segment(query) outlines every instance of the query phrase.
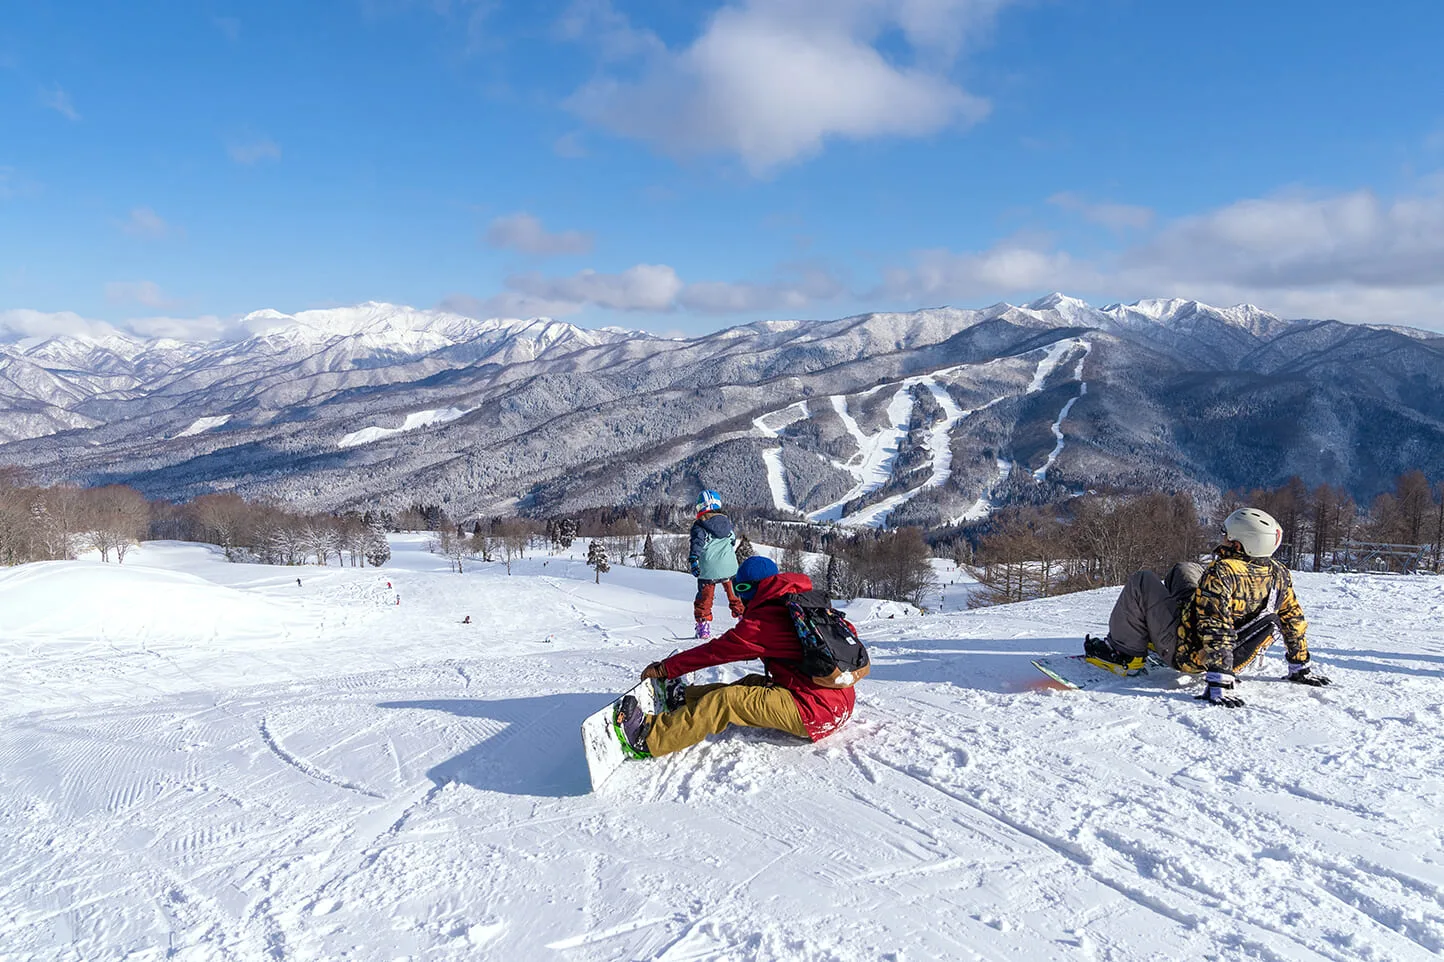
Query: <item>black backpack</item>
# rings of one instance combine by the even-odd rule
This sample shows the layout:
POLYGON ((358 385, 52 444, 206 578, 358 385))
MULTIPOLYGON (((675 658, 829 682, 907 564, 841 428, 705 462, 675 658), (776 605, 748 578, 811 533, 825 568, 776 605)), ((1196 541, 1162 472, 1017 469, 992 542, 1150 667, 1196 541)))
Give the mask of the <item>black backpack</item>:
POLYGON ((851 687, 870 671, 869 656, 854 626, 833 606, 825 592, 813 591, 783 594, 780 599, 788 609, 802 648, 801 671, 820 687, 840 689, 851 687))

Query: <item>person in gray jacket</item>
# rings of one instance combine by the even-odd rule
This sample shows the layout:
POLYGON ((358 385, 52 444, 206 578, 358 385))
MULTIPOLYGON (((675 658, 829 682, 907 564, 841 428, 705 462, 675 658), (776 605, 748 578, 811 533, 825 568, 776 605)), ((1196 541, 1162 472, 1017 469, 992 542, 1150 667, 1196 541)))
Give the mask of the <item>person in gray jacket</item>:
POLYGON ((689 568, 698 581, 693 611, 696 623, 695 634, 698 639, 709 639, 716 585, 721 584, 726 594, 732 616, 741 618, 745 605, 735 592, 731 580, 738 570, 735 529, 729 518, 721 512, 722 502, 719 494, 713 490, 705 490, 699 495, 696 506, 697 515, 690 532, 689 568))

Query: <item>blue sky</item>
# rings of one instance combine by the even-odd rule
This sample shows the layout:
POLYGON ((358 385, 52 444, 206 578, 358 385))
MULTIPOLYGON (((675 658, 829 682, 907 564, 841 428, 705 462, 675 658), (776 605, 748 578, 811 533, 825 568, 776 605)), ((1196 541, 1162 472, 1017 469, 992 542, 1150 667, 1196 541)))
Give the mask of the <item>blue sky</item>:
POLYGON ((128 4, 39 1, 0 13, 0 328, 28 334, 120 326, 147 333, 213 336, 260 307, 289 312, 371 300, 692 334, 766 317, 836 317, 863 311, 1024 301, 1056 289, 1100 303, 1164 295, 1256 304, 1282 314, 1444 327, 1444 92, 1436 56, 1444 3, 1402 0, 1372 8, 1330 0, 1189 4, 1143 0, 680 0, 185 2, 128 4))

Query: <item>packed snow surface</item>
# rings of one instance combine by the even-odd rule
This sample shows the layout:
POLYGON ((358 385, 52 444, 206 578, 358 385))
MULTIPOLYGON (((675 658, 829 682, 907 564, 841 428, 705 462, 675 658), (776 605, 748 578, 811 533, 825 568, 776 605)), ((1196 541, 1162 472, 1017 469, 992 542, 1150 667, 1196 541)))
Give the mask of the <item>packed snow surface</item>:
MULTIPOLYGON (((1077 401, 1087 394, 1087 383, 1082 380, 1084 364, 1091 348, 1091 342, 1076 338, 1071 344, 1081 346, 1082 353, 1077 362, 1072 379, 1079 384, 1079 392, 1065 403, 1057 418, 1051 426, 1051 430, 1056 440, 1055 446, 1050 452, 1044 464, 1032 473, 1036 481, 1046 480, 1047 473, 1065 448, 1065 437, 1062 426, 1077 401)), ((1030 391, 1040 390, 1042 365, 1040 365, 1040 375, 1036 377, 1030 391)))
POLYGON ((229 422, 231 415, 221 415, 200 418, 191 423, 188 427, 177 433, 175 437, 183 437, 196 435, 229 422))
POLYGON ((1316 658, 1338 684, 1321 690, 1283 684, 1277 655, 1242 686, 1246 709, 1204 707, 1189 687, 1153 675, 1104 692, 1049 691, 1028 659, 1078 650, 1081 633, 1104 627, 1114 588, 994 609, 946 610, 967 586, 947 583, 944 613, 919 616, 903 605, 853 604, 876 663, 849 726, 816 745, 773 733, 735 730, 665 759, 628 763, 600 793, 590 794, 577 726, 653 660, 689 643, 691 578, 615 565, 599 586, 579 559, 541 557, 456 572, 403 536, 385 569, 234 566, 203 546, 150 542, 119 566, 81 561, 0 570, 0 958, 8 960, 778 960, 1425 960, 1444 954, 1444 643, 1437 632, 1444 604, 1437 579, 1298 574, 1316 658))
POLYGON ((348 433, 338 440, 337 445, 342 448, 362 445, 419 428, 448 423, 469 414, 471 409, 451 408, 419 411, 407 414, 401 425, 393 428, 373 426, 348 433))

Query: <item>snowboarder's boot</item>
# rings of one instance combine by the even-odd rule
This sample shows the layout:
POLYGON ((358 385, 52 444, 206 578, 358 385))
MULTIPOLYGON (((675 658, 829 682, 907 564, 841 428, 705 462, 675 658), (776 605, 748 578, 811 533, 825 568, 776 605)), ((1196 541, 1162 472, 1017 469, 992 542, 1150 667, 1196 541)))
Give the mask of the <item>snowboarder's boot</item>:
POLYGON ((711 635, 709 621, 697 621, 695 628, 695 637, 698 639, 710 639, 711 635))
POLYGON ((622 745, 624 751, 633 758, 649 758, 650 754, 646 747, 646 739, 652 726, 634 696, 626 695, 619 701, 614 720, 614 730, 622 745))
POLYGON ((670 712, 686 706, 685 694, 687 683, 685 679, 680 678, 665 680, 663 689, 665 709, 670 712))
POLYGON ((1085 634, 1084 652, 1086 660, 1093 664, 1120 675, 1131 675, 1143 671, 1145 667, 1145 660, 1143 656, 1131 656, 1115 647, 1106 637, 1100 638, 1085 634))

